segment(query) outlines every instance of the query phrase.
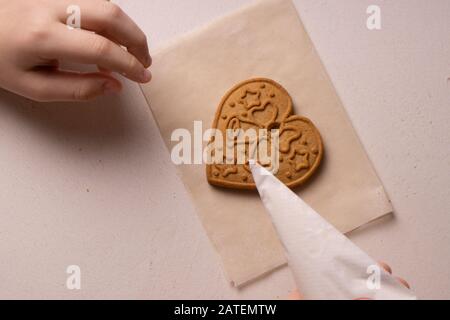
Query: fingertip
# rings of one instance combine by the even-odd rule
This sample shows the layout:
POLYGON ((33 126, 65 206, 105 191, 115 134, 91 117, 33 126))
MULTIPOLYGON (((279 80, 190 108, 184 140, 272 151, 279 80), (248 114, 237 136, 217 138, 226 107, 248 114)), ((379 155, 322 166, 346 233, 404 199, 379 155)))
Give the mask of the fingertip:
POLYGON ((407 288, 410 289, 411 289, 411 288, 408 282, 404 279, 400 277, 396 276, 395 279, 407 288))
POLYGON ((390 274, 392 274, 392 268, 386 263, 382 261, 380 261, 379 260, 378 265, 381 267, 387 272, 390 274))
POLYGON ((294 290, 289 294, 288 299, 289 300, 303 300, 303 298, 299 291, 296 289, 294 290))
POLYGON ((142 84, 143 83, 147 83, 151 81, 152 77, 152 73, 147 69, 145 69, 141 77, 142 84))

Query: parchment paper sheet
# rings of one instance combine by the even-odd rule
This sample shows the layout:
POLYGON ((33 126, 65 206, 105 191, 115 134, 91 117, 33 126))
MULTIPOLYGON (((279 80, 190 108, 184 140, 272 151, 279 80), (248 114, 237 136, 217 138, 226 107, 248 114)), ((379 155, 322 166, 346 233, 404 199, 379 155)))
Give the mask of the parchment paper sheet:
MULTIPOLYGON (((364 151, 329 78, 299 18, 293 3, 288 0, 263 0, 216 21, 210 25, 178 39, 154 54, 153 81, 142 88, 160 129, 163 138, 170 151, 174 143, 170 141, 173 130, 184 127, 192 132, 194 120, 203 121, 204 131, 211 126, 217 106, 227 90, 240 81, 254 77, 268 77, 282 84, 292 96, 296 113, 310 118, 322 134, 325 147, 325 157, 320 170, 312 180, 303 187, 295 190, 306 202, 342 232, 347 232, 392 211, 391 206, 382 185, 364 151)), ((205 229, 222 259, 225 270, 230 280, 239 286, 284 264, 286 260, 282 247, 257 193, 232 191, 212 187, 207 183, 204 165, 184 165, 179 167, 181 178, 191 194, 205 229)))

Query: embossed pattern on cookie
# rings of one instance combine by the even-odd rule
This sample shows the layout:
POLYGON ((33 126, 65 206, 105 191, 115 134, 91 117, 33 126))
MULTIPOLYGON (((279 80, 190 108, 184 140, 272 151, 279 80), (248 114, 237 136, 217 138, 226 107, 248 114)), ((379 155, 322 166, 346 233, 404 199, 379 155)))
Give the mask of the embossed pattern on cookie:
MULTIPOLYGON (((279 129, 279 152, 278 157, 279 168, 276 174, 277 178, 291 188, 301 185, 312 176, 317 169, 323 157, 323 143, 319 132, 310 120, 304 117, 293 114, 292 99, 286 90, 278 83, 270 79, 258 78, 245 81, 232 88, 223 98, 217 110, 214 122, 212 127, 221 131, 225 138, 227 129, 241 130, 255 129, 253 130, 265 129, 269 132, 268 145, 271 143, 270 130, 279 129)), ((250 151, 246 145, 245 154, 246 158, 244 164, 238 164, 235 155, 224 155, 224 162, 207 165, 206 169, 208 182, 213 185, 230 188, 241 189, 256 189, 248 163, 250 151)))

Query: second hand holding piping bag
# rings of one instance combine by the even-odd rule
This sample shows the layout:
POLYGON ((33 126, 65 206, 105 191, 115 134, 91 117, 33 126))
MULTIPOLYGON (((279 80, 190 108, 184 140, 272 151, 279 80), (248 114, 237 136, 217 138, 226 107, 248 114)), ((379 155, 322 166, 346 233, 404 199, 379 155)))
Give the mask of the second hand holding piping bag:
POLYGON ((363 298, 383 300, 392 299, 417 299, 412 291, 404 287, 393 277, 377 265, 376 261, 357 246, 325 220, 299 197, 268 171, 252 160, 250 165, 257 188, 264 205, 271 218, 273 223, 286 250, 289 265, 299 289, 307 299, 348 299, 363 298))

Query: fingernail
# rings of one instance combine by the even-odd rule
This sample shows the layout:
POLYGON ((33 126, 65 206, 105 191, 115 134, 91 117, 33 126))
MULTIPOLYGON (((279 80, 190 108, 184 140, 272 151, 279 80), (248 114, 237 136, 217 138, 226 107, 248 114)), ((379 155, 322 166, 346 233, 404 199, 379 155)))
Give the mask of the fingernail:
POLYGON ((151 72, 149 70, 145 69, 142 76, 142 81, 145 83, 149 82, 151 80, 152 76, 151 72))
POLYGON ((109 82, 105 82, 103 86, 103 91, 105 95, 113 95, 118 93, 119 91, 119 89, 116 84, 113 83, 108 81, 109 82))

